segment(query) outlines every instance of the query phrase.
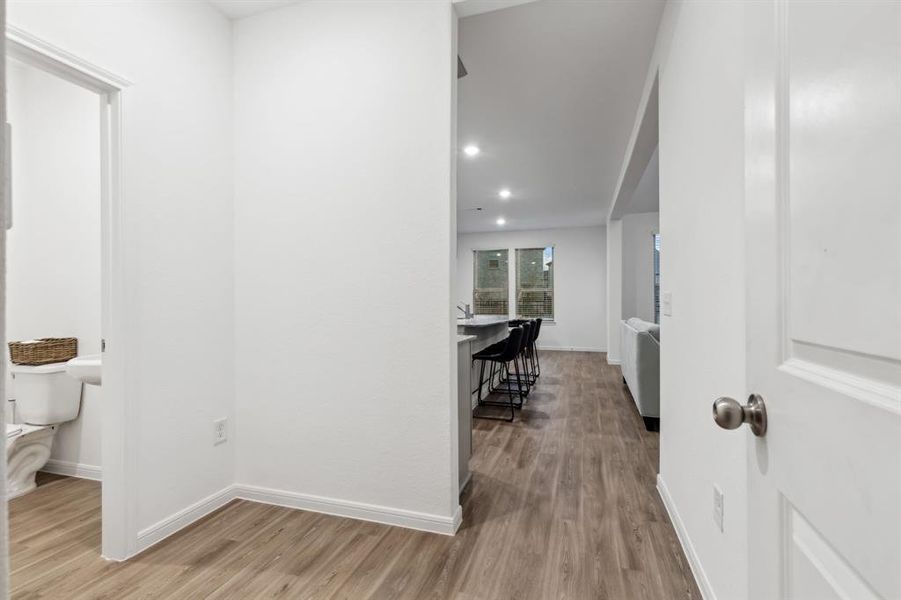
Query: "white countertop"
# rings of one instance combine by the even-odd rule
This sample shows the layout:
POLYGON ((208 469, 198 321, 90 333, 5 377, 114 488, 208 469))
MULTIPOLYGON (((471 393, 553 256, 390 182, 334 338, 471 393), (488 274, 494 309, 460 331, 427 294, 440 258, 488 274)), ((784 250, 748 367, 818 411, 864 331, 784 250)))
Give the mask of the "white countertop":
POLYGON ((493 315, 478 315, 468 319, 457 318, 457 325, 460 326, 470 328, 496 326, 494 325, 505 324, 509 322, 509 318, 505 316, 493 315))
POLYGON ((478 338, 478 336, 472 335, 459 335, 458 333, 457 338, 457 343, 459 344, 467 342, 474 340, 478 338))

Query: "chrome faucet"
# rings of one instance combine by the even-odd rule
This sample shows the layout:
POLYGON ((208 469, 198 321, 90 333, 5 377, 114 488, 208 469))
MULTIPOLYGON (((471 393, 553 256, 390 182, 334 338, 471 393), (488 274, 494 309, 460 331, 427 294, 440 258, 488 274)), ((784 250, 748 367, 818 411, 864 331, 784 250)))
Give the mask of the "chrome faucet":
POLYGON ((457 309, 463 313, 465 319, 472 319, 473 315, 470 304, 463 304, 462 307, 458 303, 457 309))

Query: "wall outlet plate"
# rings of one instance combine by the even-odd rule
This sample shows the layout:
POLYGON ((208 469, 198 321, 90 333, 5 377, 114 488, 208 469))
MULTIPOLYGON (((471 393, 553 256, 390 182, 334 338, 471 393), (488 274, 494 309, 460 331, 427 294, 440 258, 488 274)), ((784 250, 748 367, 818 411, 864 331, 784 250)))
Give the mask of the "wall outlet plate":
POLYGON ((721 489, 714 483, 713 490, 713 513, 714 521, 721 533, 724 531, 724 495, 721 489))
POLYGON ((227 418, 221 418, 213 421, 214 429, 214 445, 218 445, 227 442, 227 437, 228 423, 227 418))

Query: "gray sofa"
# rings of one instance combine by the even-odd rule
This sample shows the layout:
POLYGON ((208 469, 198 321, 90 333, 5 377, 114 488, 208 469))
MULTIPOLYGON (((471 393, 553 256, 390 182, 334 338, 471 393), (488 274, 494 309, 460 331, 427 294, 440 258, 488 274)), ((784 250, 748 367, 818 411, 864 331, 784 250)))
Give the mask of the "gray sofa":
POLYGON ((659 431, 660 402, 660 329, 658 325, 635 318, 631 318, 621 323, 621 367, 623 378, 630 391, 647 430, 652 431, 659 431))

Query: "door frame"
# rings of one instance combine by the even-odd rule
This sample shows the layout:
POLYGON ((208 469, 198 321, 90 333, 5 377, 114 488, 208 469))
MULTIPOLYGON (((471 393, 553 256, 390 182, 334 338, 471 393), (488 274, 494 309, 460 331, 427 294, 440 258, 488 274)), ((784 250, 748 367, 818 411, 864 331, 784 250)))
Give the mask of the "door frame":
POLYGON ((100 145, 101 149, 101 335, 104 341, 103 365, 101 445, 102 491, 102 557, 117 561, 125 560, 137 551, 136 515, 137 511, 136 477, 137 467, 137 446, 127 433, 135 430, 137 415, 133 397, 128 394, 126 360, 128 331, 127 272, 124 259, 126 244, 125 228, 126 206, 123 184, 123 132, 124 99, 131 82, 124 78, 12 25, 6 24, 6 60, 12 59, 61 78, 98 94, 101 117, 100 145))

